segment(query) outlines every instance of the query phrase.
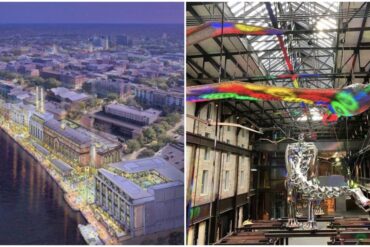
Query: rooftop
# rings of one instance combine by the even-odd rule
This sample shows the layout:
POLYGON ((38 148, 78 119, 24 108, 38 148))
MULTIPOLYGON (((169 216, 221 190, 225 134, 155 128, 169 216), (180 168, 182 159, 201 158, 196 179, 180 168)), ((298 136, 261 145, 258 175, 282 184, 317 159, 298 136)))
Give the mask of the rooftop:
POLYGON ((82 93, 78 93, 63 87, 52 88, 51 90, 55 95, 60 97, 64 99, 68 99, 73 102, 74 101, 80 101, 88 98, 90 97, 86 94, 82 93))
POLYGON ((111 167, 129 174, 144 172, 151 172, 153 171, 157 172, 166 179, 172 181, 178 181, 183 182, 184 178, 183 177, 183 173, 174 167, 161 157, 155 156, 153 157, 140 159, 128 161, 124 161, 116 163, 110 165, 111 167))
POLYGON ((127 194, 130 198, 134 200, 133 203, 140 203, 148 201, 155 199, 154 198, 151 194, 133 182, 125 178, 107 170, 103 168, 99 169, 99 173, 100 173, 107 178, 113 183, 121 190, 127 194))
POLYGON ((161 157, 167 161, 173 166, 180 170, 184 170, 184 144, 182 143, 170 143, 157 152, 157 155, 161 157))
POLYGON ((90 137, 84 133, 75 129, 66 126, 63 128, 61 122, 54 119, 51 119, 45 123, 45 127, 46 126, 63 136, 67 138, 80 145, 88 145, 92 142, 91 141, 90 137))
POLYGON ((150 108, 151 109, 144 110, 122 104, 110 104, 105 107, 107 108, 122 112, 123 113, 129 113, 141 116, 150 117, 152 117, 161 113, 161 111, 150 108))

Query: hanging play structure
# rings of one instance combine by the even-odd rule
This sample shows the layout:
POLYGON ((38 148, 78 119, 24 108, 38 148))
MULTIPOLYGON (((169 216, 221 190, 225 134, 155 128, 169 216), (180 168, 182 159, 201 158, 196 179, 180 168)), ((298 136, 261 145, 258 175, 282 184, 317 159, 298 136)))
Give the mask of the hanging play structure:
POLYGON ((255 36, 268 35, 281 35, 285 33, 281 30, 272 28, 259 27, 257 26, 247 25, 242 23, 224 22, 225 23, 219 22, 208 22, 199 26, 187 28, 187 45, 189 46, 210 38, 215 38, 221 36, 221 35, 226 36, 249 35, 255 36))
POLYGON ((280 101, 300 103, 304 103, 310 105, 314 105, 318 107, 324 107, 328 109, 331 114, 336 114, 338 117, 343 116, 348 117, 360 114, 368 109, 370 105, 370 85, 354 84, 342 89, 315 89, 291 88, 268 86, 235 81, 231 82, 226 82, 202 85, 198 86, 192 86, 187 88, 187 101, 194 102, 202 102, 214 100, 230 99, 254 101, 280 101))
POLYGON ((370 105, 370 87, 360 84, 354 84, 342 89, 299 89, 298 78, 313 77, 319 77, 319 74, 295 74, 282 37, 286 31, 278 29, 254 26, 241 23, 227 22, 208 22, 198 26, 187 29, 187 45, 192 45, 207 39, 222 36, 231 36, 250 35, 254 36, 269 35, 277 35, 280 47, 283 53, 285 62, 290 73, 276 76, 265 76, 266 80, 278 78, 291 78, 294 88, 277 87, 260 85, 237 81, 225 82, 214 84, 188 87, 187 92, 187 100, 191 102, 201 102, 213 100, 230 99, 256 101, 280 101, 300 103, 306 109, 306 104, 310 105, 314 105, 327 108, 329 110, 322 113, 324 124, 337 121, 338 117, 343 116, 347 117, 357 115, 368 109, 370 105))

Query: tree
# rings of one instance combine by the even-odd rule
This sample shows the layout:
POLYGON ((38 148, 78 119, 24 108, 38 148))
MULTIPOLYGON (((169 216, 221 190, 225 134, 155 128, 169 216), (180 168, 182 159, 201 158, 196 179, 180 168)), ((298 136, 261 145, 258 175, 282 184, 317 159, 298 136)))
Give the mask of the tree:
POLYGON ((167 123, 170 125, 174 125, 178 122, 180 121, 181 117, 179 113, 170 113, 166 118, 167 123))
POLYGON ((128 140, 126 144, 127 144, 127 146, 126 153, 130 153, 135 151, 139 149, 141 146, 140 142, 134 139, 130 139, 132 140, 128 140))
POLYGON ((163 134, 157 137, 158 144, 159 143, 171 143, 175 141, 173 137, 165 135, 166 134, 163 134))
POLYGON ((149 128, 144 129, 143 134, 144 138, 146 141, 146 143, 152 142, 156 137, 157 136, 156 133, 152 127, 147 127, 149 128))
POLYGON ((84 84, 83 82, 82 89, 82 90, 90 94, 92 93, 92 83, 86 82, 84 84))
POLYGON ((0 78, 7 80, 12 80, 16 78, 17 78, 17 74, 15 73, 13 73, 5 71, 1 71, 0 74, 0 78))
POLYGON ((107 96, 108 100, 113 101, 118 99, 119 97, 117 93, 109 93, 107 96))
POLYGON ((54 78, 49 78, 45 81, 44 85, 46 89, 49 89, 59 87, 61 86, 61 82, 57 80, 54 78))
POLYGON ((121 103, 125 104, 129 106, 133 106, 139 108, 142 106, 136 101, 134 97, 130 96, 128 97, 121 103))
POLYGON ((171 129, 171 125, 169 124, 165 121, 161 121, 161 123, 160 123, 163 128, 167 131, 167 130, 171 129))
POLYGON ((170 65, 169 61, 164 61, 164 66, 167 67, 170 65))
POLYGON ((18 80, 18 84, 22 86, 25 85, 25 81, 23 77, 20 77, 18 80))
POLYGON ((84 102, 78 102, 78 107, 77 108, 79 111, 84 110, 86 110, 86 103, 84 102))
POLYGON ((164 146, 164 143, 163 143, 153 142, 155 143, 151 143, 148 147, 154 151, 157 152, 164 146))
POLYGON ((166 91, 167 89, 168 91, 168 87, 167 83, 159 83, 158 86, 158 88, 166 91))
POLYGON ((147 149, 142 150, 138 156, 136 157, 139 158, 151 157, 155 155, 155 151, 154 151, 151 149, 145 148, 147 149))
POLYGON ((167 131, 166 130, 162 124, 160 123, 153 125, 153 129, 156 131, 157 135, 163 134, 167 131))
POLYGON ((68 115, 68 118, 75 120, 77 120, 81 118, 82 117, 82 113, 80 111, 72 110, 70 112, 69 110, 67 117, 68 115))
POLYGON ((44 84, 45 82, 45 80, 41 77, 31 77, 29 78, 28 79, 28 80, 31 86, 39 86, 44 84))

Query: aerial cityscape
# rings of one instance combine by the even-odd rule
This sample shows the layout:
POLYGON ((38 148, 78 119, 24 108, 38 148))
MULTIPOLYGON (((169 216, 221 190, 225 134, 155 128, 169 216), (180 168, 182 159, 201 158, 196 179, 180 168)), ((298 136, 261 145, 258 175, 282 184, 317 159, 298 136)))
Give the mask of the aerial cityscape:
POLYGON ((0 147, 0 230, 0 244, 184 244, 184 64, 183 3, 0 3, 0 147), (20 15, 27 10, 27 16, 20 15))

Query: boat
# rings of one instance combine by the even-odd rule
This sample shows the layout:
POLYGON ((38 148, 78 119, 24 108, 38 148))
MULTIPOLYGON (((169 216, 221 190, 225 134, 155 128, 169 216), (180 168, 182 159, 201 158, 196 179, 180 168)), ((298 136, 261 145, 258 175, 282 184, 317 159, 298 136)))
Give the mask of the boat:
POLYGON ((78 229, 79 227, 80 232, 87 244, 92 245, 103 245, 103 243, 99 237, 97 232, 95 228, 90 224, 85 225, 81 224, 78 224, 78 229))

